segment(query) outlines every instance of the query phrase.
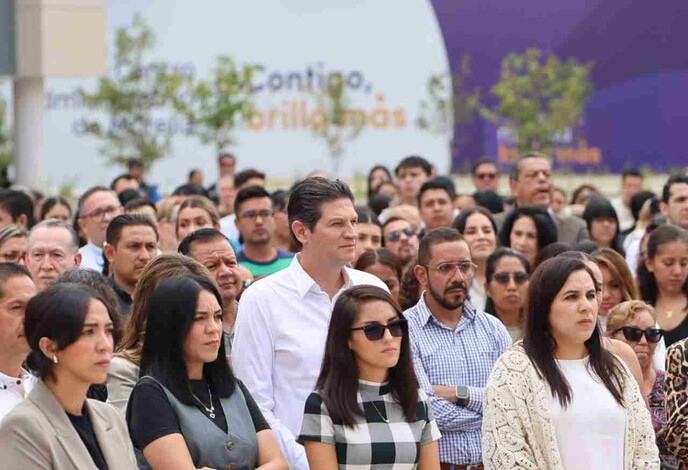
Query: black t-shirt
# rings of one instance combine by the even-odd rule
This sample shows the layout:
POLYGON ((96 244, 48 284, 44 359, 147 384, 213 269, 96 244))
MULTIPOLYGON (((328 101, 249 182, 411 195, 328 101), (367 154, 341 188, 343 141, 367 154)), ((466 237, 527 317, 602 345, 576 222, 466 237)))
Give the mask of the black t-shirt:
MULTIPOLYGON (((135 447, 142 450, 149 444, 164 436, 181 432, 179 421, 163 390, 160 385, 152 380, 144 380, 135 386, 128 405, 132 410, 127 415, 130 436, 135 447)), ((190 385, 194 394, 205 406, 195 402, 196 407, 209 419, 224 432, 228 433, 228 424, 218 397, 212 393, 212 400, 215 418, 212 418, 206 408, 210 402, 207 384, 204 380, 189 380, 190 385)), ((259 408, 241 381, 236 382, 243 392, 256 433, 270 428, 259 408)))
POLYGON ((85 407, 84 408, 81 416, 66 413, 70 421, 85 445, 96 467, 100 470, 108 470, 107 464, 98 443, 85 407))

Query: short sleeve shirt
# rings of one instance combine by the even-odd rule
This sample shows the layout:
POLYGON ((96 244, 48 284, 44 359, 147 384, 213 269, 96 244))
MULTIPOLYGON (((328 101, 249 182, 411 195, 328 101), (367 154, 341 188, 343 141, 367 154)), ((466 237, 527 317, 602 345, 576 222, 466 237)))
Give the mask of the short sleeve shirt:
POLYGON ((440 432, 435 422, 427 397, 423 390, 419 390, 417 409, 414 422, 407 422, 401 406, 393 397, 387 383, 380 384, 364 381, 360 381, 357 399, 363 411, 364 417, 357 417, 356 426, 345 426, 331 418, 321 395, 318 391, 313 392, 306 401, 304 419, 298 441, 302 443, 311 441, 334 444, 340 469, 354 468, 387 469, 415 469, 418 465, 421 446, 440 439, 440 432))

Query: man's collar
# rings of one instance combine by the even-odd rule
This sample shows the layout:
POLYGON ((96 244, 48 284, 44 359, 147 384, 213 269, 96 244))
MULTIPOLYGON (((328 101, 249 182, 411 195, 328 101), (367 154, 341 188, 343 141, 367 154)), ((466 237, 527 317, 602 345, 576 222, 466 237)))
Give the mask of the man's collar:
MULTIPOLYGON (((292 277, 298 294, 300 298, 304 298, 307 293, 315 286, 321 289, 315 280, 304 270, 299 261, 299 254, 296 254, 293 258, 291 263, 288 269, 291 271, 292 277)), ((343 288, 347 288, 350 287, 351 279, 346 267, 343 267, 341 272, 344 277, 344 281, 343 288)))
POLYGON ((130 302, 132 301, 132 296, 121 288, 115 281, 114 279, 114 275, 110 275, 108 279, 110 283, 110 284, 117 295, 121 298, 130 302))
MULTIPOLYGON (((425 298, 427 291, 423 291, 419 299, 418 303, 422 324, 425 325, 431 318, 438 321, 435 317, 430 308, 427 304, 425 298)), ((470 321, 474 320, 476 313, 476 309, 470 301, 469 299, 465 299, 463 304, 462 313, 462 317, 464 317, 470 321)))

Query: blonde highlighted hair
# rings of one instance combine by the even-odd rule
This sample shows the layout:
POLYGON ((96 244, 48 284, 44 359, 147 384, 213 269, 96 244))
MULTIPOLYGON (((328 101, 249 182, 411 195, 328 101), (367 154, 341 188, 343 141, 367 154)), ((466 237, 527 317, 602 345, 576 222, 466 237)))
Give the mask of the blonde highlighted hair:
POLYGON ((621 303, 609 310, 607 317, 606 330, 606 334, 610 335, 615 331, 633 321, 639 312, 647 311, 656 323, 656 313, 654 308, 650 305, 640 300, 630 300, 621 303))

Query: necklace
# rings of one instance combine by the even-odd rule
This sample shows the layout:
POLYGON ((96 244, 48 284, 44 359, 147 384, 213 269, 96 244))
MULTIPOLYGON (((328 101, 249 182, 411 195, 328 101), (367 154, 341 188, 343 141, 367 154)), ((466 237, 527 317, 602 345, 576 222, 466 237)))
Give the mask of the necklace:
POLYGON ((197 401, 198 401, 208 414, 211 419, 215 419, 214 406, 212 400, 212 394, 209 386, 209 384, 207 388, 208 392, 210 401, 210 408, 206 407, 204 403, 192 392, 192 394, 197 401))
POLYGON ((371 401, 370 403, 373 407, 379 416, 385 423, 389 424, 389 419, 384 417, 377 407, 374 402, 371 401))

